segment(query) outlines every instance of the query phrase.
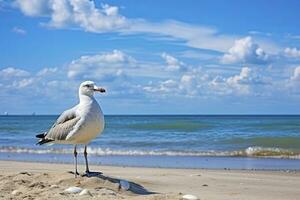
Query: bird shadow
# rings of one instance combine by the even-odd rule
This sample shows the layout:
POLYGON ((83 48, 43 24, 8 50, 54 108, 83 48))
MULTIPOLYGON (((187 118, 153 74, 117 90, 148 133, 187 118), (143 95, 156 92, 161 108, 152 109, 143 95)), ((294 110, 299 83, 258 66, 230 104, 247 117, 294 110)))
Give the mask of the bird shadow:
MULTIPOLYGON (((118 186, 117 190, 122 190, 121 185, 121 181, 126 181, 129 183, 129 187, 127 191, 133 193, 133 194, 142 195, 158 194, 158 193, 147 190, 145 187, 135 182, 129 181, 124 179, 116 178, 109 176, 105 175, 101 172, 91 172, 93 173, 79 175, 81 176, 79 177, 94 178, 98 179, 101 181, 107 181, 113 184, 118 186)), ((68 172, 71 173, 73 172, 68 172)))

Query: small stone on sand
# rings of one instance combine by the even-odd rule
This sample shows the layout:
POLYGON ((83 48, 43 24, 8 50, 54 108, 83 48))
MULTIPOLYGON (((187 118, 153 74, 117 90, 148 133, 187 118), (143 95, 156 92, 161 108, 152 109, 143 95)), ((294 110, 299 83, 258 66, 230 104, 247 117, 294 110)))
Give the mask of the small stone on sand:
POLYGON ((83 195, 87 195, 92 196, 91 192, 87 189, 84 189, 78 194, 82 196, 83 195))
POLYGON ((184 200, 199 200, 196 196, 189 194, 185 194, 187 195, 183 195, 182 198, 184 200))
POLYGON ((58 185, 54 185, 56 184, 52 185, 51 184, 50 188, 58 188, 58 185))
POLYGON ((71 193, 80 193, 83 189, 79 187, 70 187, 66 189, 65 188, 64 192, 71 193))

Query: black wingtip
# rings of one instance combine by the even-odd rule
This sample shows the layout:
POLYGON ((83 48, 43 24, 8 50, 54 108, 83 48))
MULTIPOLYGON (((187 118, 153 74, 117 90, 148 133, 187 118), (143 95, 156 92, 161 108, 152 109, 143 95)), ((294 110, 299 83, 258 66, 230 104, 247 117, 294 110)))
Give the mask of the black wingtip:
POLYGON ((43 138, 39 140, 36 144, 37 145, 42 145, 46 143, 52 142, 54 140, 50 139, 43 138))
POLYGON ((40 134, 36 135, 36 138, 44 138, 45 137, 45 133, 40 134))

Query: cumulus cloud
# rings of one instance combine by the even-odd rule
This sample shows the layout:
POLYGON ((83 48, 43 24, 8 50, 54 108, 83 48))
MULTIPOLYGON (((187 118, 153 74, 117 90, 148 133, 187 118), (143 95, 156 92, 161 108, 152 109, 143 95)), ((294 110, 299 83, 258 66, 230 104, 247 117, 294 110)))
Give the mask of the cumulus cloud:
POLYGON ((13 5, 21 10, 22 12, 23 13, 28 16, 39 16, 44 15, 49 13, 49 5, 50 1, 48 0, 16 0, 13 5))
POLYGON ((176 92, 177 94, 178 84, 175 80, 169 79, 168 80, 162 81, 158 84, 160 85, 153 85, 153 83, 152 83, 149 85, 142 88, 147 92, 156 93, 160 95, 167 94, 165 93, 176 92))
POLYGON ((1 70, 0 71, 0 77, 4 79, 16 77, 25 77, 30 75, 30 73, 29 72, 24 70, 11 67, 7 67, 9 68, 5 68, 1 70))
POLYGON ((234 74, 229 76, 224 76, 223 74, 215 75, 211 74, 207 71, 199 70, 190 70, 182 75, 177 76, 172 79, 168 79, 154 83, 149 84, 143 87, 144 91, 150 93, 156 94, 164 96, 182 96, 194 98, 198 98, 200 97, 205 98, 215 96, 223 96, 234 95, 243 96, 258 95, 259 91, 266 92, 263 90, 271 85, 272 80, 257 73, 257 70, 247 67, 243 67, 238 74, 234 74))
POLYGON ((10 67, 0 70, 0 84, 2 88, 0 93, 11 98, 18 98, 16 99, 25 98, 30 98, 34 96, 39 96, 39 99, 45 98, 50 99, 61 99, 66 97, 69 95, 73 96, 75 93, 74 92, 79 83, 72 80, 66 80, 66 71, 62 69, 60 72, 57 68, 42 68, 39 72, 35 73, 23 70, 19 68, 10 67))
POLYGON ((22 79, 18 81, 13 81, 12 86, 13 87, 19 89, 24 88, 30 85, 34 82, 34 78, 25 78, 27 79, 22 79))
POLYGON ((37 75, 38 76, 44 76, 48 75, 53 74, 56 72, 57 72, 58 69, 56 68, 44 68, 38 72, 37 75))
POLYGON ((247 67, 243 67, 239 73, 240 74, 230 76, 228 77, 224 77, 220 75, 218 75, 211 80, 208 84, 208 88, 210 88, 210 93, 214 94, 223 95, 256 95, 259 90, 264 87, 269 87, 267 86, 271 85, 272 80, 268 78, 261 75, 257 74, 256 70, 254 70, 251 68, 247 67))
POLYGON ((180 81, 180 85, 179 88, 188 96, 196 96, 198 92, 199 87, 201 83, 199 83, 198 77, 194 74, 185 74, 181 77, 180 81))
POLYGON ((178 96, 195 97, 201 93, 199 92, 205 92, 200 90, 207 81, 208 79, 207 75, 203 73, 199 70, 192 70, 180 75, 176 76, 174 79, 167 79, 163 81, 159 81, 158 83, 154 83, 152 82, 144 87, 143 89, 147 92, 165 96, 167 95, 172 96, 178 96))
POLYGON ((243 94, 249 94, 250 92, 250 88, 249 84, 252 82, 251 69, 247 67, 243 67, 239 75, 237 75, 230 77, 226 80, 226 82, 228 85, 228 86, 236 89, 238 93, 243 94))
POLYGON ((69 64, 68 71, 68 78, 88 78, 109 79, 113 79, 114 77, 123 76, 124 74, 122 68, 130 66, 133 67, 135 66, 135 59, 121 51, 117 50, 113 50, 112 52, 86 56, 83 56, 78 59, 73 61, 69 64))
POLYGON ((126 18, 118 14, 118 7, 112 6, 106 4, 102 5, 101 9, 96 8, 94 1, 86 0, 18 0, 13 4, 22 11, 25 15, 30 16, 46 16, 50 18, 50 20, 47 25, 53 27, 58 28, 75 27, 79 27, 86 31, 99 33, 104 32, 111 31, 115 31, 120 28, 125 27, 127 23, 126 18))
POLYGON ((176 58, 164 52, 164 53, 161 54, 161 56, 165 61, 167 65, 166 66, 166 70, 171 71, 181 71, 186 69, 186 65, 182 62, 180 61, 176 58))
POLYGON ((261 64, 264 64, 270 61, 270 57, 269 56, 258 44, 254 43, 251 37, 246 37, 235 41, 234 46, 231 47, 226 54, 222 57, 221 62, 226 64, 237 63, 261 64))
POLYGON ((293 58, 300 58, 300 50, 299 50, 296 48, 285 48, 284 52, 285 56, 293 58))

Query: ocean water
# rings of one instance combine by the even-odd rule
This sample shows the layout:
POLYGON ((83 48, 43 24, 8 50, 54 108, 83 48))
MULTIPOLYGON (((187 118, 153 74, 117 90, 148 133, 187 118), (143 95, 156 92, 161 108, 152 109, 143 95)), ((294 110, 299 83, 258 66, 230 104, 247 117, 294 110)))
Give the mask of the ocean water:
MULTIPOLYGON (((203 168, 278 169, 300 169, 300 115, 278 115, 274 116, 248 115, 150 115, 143 116, 123 115, 105 116, 106 123, 104 133, 90 143, 88 150, 91 162, 95 164, 100 163, 104 164, 141 166, 203 168)), ((36 141, 35 135, 48 130, 59 116, 37 116, 0 116, 0 159, 35 161, 52 162, 72 162, 73 145, 45 145, 41 146, 35 145, 36 141)), ((83 152, 83 147, 79 147, 79 151, 83 152)))

